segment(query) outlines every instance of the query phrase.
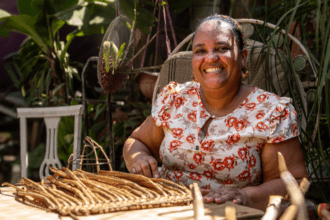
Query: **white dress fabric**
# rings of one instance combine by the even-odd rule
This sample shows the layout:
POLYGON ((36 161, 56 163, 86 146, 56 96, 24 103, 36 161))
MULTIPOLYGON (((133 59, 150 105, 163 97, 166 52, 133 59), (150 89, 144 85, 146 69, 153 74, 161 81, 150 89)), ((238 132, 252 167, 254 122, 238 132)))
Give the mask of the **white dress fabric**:
MULTIPOLYGON (((203 135, 201 129, 211 115, 205 108, 200 98, 200 84, 193 82, 182 84, 172 82, 163 88, 152 108, 152 116, 157 126, 161 127, 164 131, 165 136, 160 147, 160 158, 163 164, 161 173, 163 178, 176 182, 181 182, 188 186, 196 181, 201 189, 216 189, 223 185, 238 188, 261 183, 261 151, 265 143, 276 143, 298 136, 297 121, 297 114, 289 98, 284 98, 255 87, 245 100, 239 107, 229 114, 223 117, 215 117, 210 123, 207 134, 203 135)), ((268 158, 272 160, 276 158, 268 158)))

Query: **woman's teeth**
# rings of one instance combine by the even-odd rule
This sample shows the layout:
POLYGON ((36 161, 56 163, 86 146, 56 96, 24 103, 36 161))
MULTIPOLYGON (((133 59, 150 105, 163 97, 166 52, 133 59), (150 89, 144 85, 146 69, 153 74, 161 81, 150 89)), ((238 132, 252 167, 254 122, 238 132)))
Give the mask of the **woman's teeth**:
POLYGON ((222 68, 218 67, 216 68, 209 68, 205 69, 205 72, 208 73, 214 73, 218 72, 222 70, 222 68))

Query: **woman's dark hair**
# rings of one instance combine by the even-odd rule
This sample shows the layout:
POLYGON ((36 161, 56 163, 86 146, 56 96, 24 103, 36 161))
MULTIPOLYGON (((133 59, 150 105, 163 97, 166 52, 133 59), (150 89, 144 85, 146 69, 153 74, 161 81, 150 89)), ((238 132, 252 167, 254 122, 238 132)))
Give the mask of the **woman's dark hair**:
POLYGON ((209 21, 223 21, 230 25, 233 33, 238 43, 239 49, 241 52, 244 47, 245 43, 243 30, 242 28, 237 21, 232 18, 228 16, 222 15, 214 14, 203 19, 197 26, 195 33, 196 35, 196 33, 202 24, 209 21))

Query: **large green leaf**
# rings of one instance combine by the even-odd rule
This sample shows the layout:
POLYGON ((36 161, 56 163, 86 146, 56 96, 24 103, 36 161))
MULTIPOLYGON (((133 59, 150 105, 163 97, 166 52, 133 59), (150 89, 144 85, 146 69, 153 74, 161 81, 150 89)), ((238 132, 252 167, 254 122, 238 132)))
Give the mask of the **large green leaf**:
POLYGON ((52 23, 53 23, 53 28, 52 26, 53 34, 54 36, 65 23, 65 21, 61 20, 54 19, 52 23))
POLYGON ((29 15, 33 17, 37 15, 42 9, 43 3, 44 5, 45 0, 17 0, 18 9, 20 14, 22 14, 29 15))
MULTIPOLYGON (((144 8, 139 6, 137 6, 136 11, 137 9, 136 25, 135 27, 139 29, 145 33, 149 33, 149 27, 155 25, 154 22, 157 22, 157 18, 150 12, 144 8)), ((120 6, 120 10, 132 20, 134 19, 134 15, 135 1, 133 0, 119 0, 120 6)))
POLYGON ((46 0, 49 1, 51 3, 56 12, 59 12, 67 9, 73 6, 78 4, 79 2, 79 0, 46 0))
MULTIPOLYGON (((12 31, 19 32, 31 37, 42 49, 45 53, 46 51, 47 53, 48 47, 46 42, 38 32, 42 29, 41 27, 38 31, 35 26, 36 20, 32 17, 28 15, 12 15, 12 16, 2 19, 4 20, 0 25, 0 30, 8 31, 12 31)), ((1 22, 2 18, 0 21, 1 22)))
POLYGON ((116 17, 115 4, 111 3, 110 3, 106 5, 99 5, 97 4, 90 7, 89 6, 90 19, 88 24, 91 25, 98 25, 103 24, 101 25, 106 25, 110 24, 112 20, 116 17))
MULTIPOLYGON (((79 15, 80 10, 84 9, 89 4, 87 3, 81 3, 83 4, 78 4, 71 7, 65 10, 55 13, 54 16, 61 20, 67 21, 70 25, 70 23, 75 23, 74 20, 73 14, 76 10, 76 14, 79 15)), ((79 16, 82 17, 84 16, 79 16)), ((78 19, 79 21, 79 18, 78 19)))

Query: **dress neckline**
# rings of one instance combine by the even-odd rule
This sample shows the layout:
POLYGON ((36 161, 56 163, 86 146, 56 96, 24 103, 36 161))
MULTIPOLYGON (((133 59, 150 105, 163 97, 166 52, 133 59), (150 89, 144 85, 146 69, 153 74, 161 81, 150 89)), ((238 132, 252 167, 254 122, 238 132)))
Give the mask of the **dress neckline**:
POLYGON ((252 93, 253 95, 258 88, 259 87, 253 86, 253 90, 251 90, 245 99, 241 102, 239 106, 232 111, 227 114, 223 116, 218 116, 210 114, 205 107, 203 101, 202 103, 200 85, 201 84, 197 83, 198 91, 198 98, 201 104, 202 109, 209 115, 209 118, 216 119, 225 118, 223 117, 228 117, 230 115, 235 113, 240 109, 246 104, 246 100, 251 98, 252 95, 252 93))

